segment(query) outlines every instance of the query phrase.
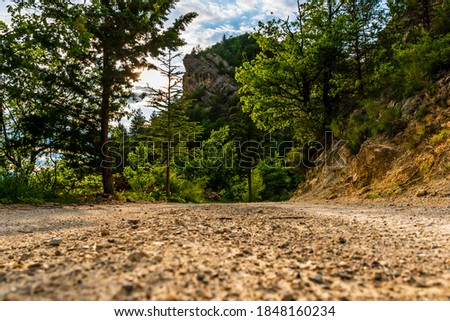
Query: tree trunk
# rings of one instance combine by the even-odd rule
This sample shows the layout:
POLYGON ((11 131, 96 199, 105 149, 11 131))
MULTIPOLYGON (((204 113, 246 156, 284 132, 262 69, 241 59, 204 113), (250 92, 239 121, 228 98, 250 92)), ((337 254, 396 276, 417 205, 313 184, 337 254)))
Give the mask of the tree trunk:
POLYGON ((103 187, 104 193, 110 195, 114 194, 112 168, 113 164, 110 156, 108 142, 109 114, 109 102, 107 103, 104 102, 105 100, 110 101, 108 95, 102 95, 101 122, 101 133, 102 155, 102 175, 103 187))
POLYGON ((168 69, 167 67, 168 74, 167 81, 168 79, 167 94, 168 92, 167 98, 168 96, 167 105, 167 142, 168 146, 167 147, 166 182, 166 196, 168 200, 171 194, 170 187, 170 176, 171 154, 171 150, 172 128, 171 130, 172 125, 171 120, 172 98, 172 91, 173 86, 172 81, 172 53, 169 49, 168 56, 168 69))
POLYGON ((101 115, 101 133, 102 155, 102 175, 103 189, 105 194, 110 195, 114 195, 113 178, 112 168, 114 164, 110 156, 108 143, 109 125, 110 103, 112 92, 112 86, 109 79, 111 77, 110 72, 110 58, 108 49, 104 46, 103 57, 103 67, 102 90, 101 115))
POLYGON ((167 199, 169 199, 171 195, 170 186, 170 148, 170 142, 169 142, 167 158, 166 169, 166 181, 165 185, 166 195, 167 199))
POLYGON ((420 0, 421 7, 421 11, 422 21, 426 30, 429 31, 430 31, 431 24, 430 9, 430 1, 428 0, 422 0, 421 2, 420 0))
POLYGON ((247 171, 248 185, 248 196, 249 202, 253 202, 254 201, 253 196, 252 176, 252 170, 250 167, 247 171))

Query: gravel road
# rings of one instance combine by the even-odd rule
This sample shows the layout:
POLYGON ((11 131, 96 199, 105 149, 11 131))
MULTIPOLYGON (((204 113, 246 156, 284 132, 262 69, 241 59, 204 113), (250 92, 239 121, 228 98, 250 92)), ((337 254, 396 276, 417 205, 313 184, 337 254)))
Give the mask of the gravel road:
POLYGON ((0 206, 0 300, 450 300, 450 206, 442 205, 413 206, 389 204, 309 203, 224 204, 212 205, 146 204, 142 203, 83 206, 0 206))

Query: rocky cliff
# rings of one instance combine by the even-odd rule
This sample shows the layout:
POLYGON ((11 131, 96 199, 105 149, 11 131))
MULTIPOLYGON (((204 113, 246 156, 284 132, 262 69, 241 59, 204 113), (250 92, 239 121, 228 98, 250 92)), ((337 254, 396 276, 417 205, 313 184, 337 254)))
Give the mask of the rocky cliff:
POLYGON ((224 59, 215 54, 208 53, 206 54, 190 54, 186 55, 183 62, 185 67, 185 73, 183 81, 183 89, 186 96, 191 97, 193 96, 200 102, 207 105, 218 95, 231 99, 237 95, 238 85, 233 77, 234 71, 224 59))

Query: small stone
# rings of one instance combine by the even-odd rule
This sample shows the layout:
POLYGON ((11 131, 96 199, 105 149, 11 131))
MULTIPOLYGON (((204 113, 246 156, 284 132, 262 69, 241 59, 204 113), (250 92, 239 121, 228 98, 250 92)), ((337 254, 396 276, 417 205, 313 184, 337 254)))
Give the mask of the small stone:
POLYGON ((133 292, 134 288, 134 285, 132 284, 124 284, 122 287, 124 291, 128 294, 132 294, 130 293, 133 292))
POLYGON ((132 220, 128 220, 128 223, 131 225, 137 225, 141 222, 140 221, 139 219, 130 219, 132 220))
POLYGON ((101 243, 99 244, 95 244, 94 247, 94 251, 101 251, 112 247, 111 243, 101 243))
POLYGON ((110 231, 104 228, 102 228, 100 233, 101 237, 109 236, 110 235, 110 231))
POLYGON ((286 293, 286 295, 285 293, 281 299, 281 301, 296 301, 297 299, 295 295, 291 293, 286 293))
POLYGON ((313 277, 309 277, 311 278, 309 279, 315 283, 319 284, 323 284, 324 280, 323 282, 323 279, 321 275, 317 275, 313 277))
POLYGON ((41 268, 42 268, 43 264, 42 266, 42 263, 33 263, 29 265, 28 268, 30 270, 37 270, 41 268))
POLYGON ((205 279, 204 275, 199 273, 198 275, 197 273, 196 279, 200 282, 204 282, 205 280, 205 279))
POLYGON ((53 238, 49 241, 49 245, 54 246, 59 246, 61 244, 62 240, 61 238, 55 238, 57 237, 53 238))
POLYGON ((347 242, 347 241, 344 237, 340 236, 342 237, 339 237, 338 242, 341 244, 346 244, 347 242))
POLYGON ((287 243, 284 243, 278 246, 279 249, 284 249, 288 247, 289 247, 289 243, 285 242, 287 243))
POLYGON ((378 282, 382 282, 384 280, 383 275, 383 274, 379 272, 377 273, 376 273, 373 279, 374 281, 378 282))
POLYGON ((428 191, 424 189, 419 189, 418 191, 417 189, 416 196, 417 197, 423 197, 427 195, 428 195, 428 191))
POLYGON ((339 262, 338 265, 339 267, 348 268, 349 266, 347 262, 343 261, 339 262))
POLYGON ((19 263, 23 263, 22 262, 27 260, 33 257, 34 255, 31 253, 27 253, 23 254, 19 260, 19 263))
POLYGON ((31 234, 34 232, 30 229, 25 228, 23 229, 18 230, 19 233, 27 234, 31 234))
POLYGON ((142 260, 143 258, 147 258, 149 256, 146 253, 142 252, 133 252, 135 253, 131 253, 128 257, 129 260, 133 262, 138 262, 142 260))
POLYGON ((151 259, 149 263, 155 265, 161 263, 163 261, 163 257, 160 255, 154 255, 151 259))
POLYGON ((377 268, 381 266, 380 262, 379 262, 375 260, 375 261, 372 262, 371 267, 373 268, 377 268))

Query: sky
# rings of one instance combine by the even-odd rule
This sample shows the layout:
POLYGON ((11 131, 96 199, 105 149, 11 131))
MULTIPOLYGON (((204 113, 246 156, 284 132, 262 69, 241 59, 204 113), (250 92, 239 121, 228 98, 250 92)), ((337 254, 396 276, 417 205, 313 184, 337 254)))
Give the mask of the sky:
MULTIPOLYGON (((253 31, 258 25, 258 21, 265 21, 275 18, 286 18, 294 15, 297 8, 297 0, 184 0, 179 0, 170 17, 170 21, 183 14, 190 12, 197 12, 198 16, 187 28, 182 36, 188 44, 180 50, 185 53, 189 53, 193 47, 199 45, 203 48, 209 47, 221 40, 224 35, 228 37, 253 31)), ((163 80, 157 71, 148 71, 142 73, 140 81, 135 85, 140 86, 145 86, 148 84, 153 87, 161 87, 163 80)), ((13 4, 13 1, 5 0, 0 0, 0 19, 4 21, 8 21, 7 6, 13 4)), ((146 106, 144 101, 139 103, 133 104, 132 108, 138 108, 146 106)), ((147 108, 142 109, 147 116, 152 112, 147 108)))

